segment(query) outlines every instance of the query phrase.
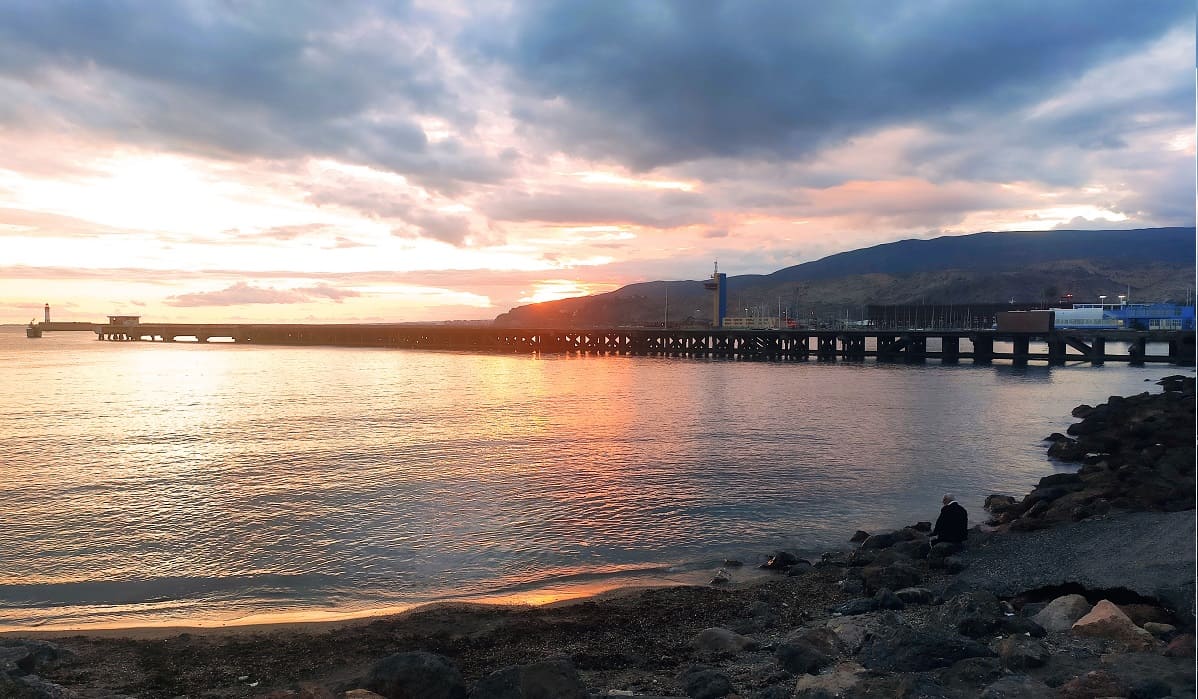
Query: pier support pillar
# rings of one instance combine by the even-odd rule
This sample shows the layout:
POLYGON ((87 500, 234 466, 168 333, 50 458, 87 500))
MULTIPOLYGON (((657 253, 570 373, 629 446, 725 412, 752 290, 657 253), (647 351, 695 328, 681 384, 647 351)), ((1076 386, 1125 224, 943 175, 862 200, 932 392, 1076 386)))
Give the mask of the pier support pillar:
POLYGON ((1134 365, 1143 365, 1146 352, 1146 345, 1147 343, 1145 338, 1137 338, 1129 343, 1128 351, 1129 359, 1129 364, 1134 365))
POLYGON ((988 364, 992 362, 994 354, 993 343, 993 338, 989 336, 975 336, 971 338, 974 348, 974 353, 973 360, 975 364, 988 364))
POLYGON ((1171 363, 1183 366, 1194 366, 1196 358, 1194 336, 1191 335, 1182 339, 1174 338, 1169 341, 1169 359, 1171 363))
POLYGON ((907 362, 917 363, 926 361, 927 347, 926 336, 921 335, 919 336, 909 335, 904 337, 904 341, 907 362))
POLYGON ((895 361, 900 350, 899 340, 896 336, 886 335, 879 335, 877 339, 877 357, 879 361, 895 361))
POLYGON ((822 335, 817 338, 817 355, 820 360, 835 360, 837 354, 836 337, 833 335, 822 335))
POLYGON ((955 364, 959 362, 960 346, 960 338, 955 336, 949 337, 941 337, 942 348, 941 353, 941 359, 942 363, 951 364, 955 364))
POLYGON ((1067 351, 1067 345, 1065 341, 1051 337, 1048 342, 1049 365, 1064 364, 1067 351))
POLYGON ((1091 345, 1090 361, 1095 366, 1104 364, 1105 358, 1105 337, 1095 337, 1091 345))
POLYGON ((1013 338, 1013 361, 1017 364, 1026 364, 1030 356, 1029 346, 1030 342, 1028 336, 1017 336, 1013 338))

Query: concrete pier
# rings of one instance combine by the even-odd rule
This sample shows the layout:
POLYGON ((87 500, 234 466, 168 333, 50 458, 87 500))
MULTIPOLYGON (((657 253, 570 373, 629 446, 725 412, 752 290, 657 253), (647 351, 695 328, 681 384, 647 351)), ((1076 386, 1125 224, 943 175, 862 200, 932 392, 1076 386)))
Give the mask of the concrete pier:
POLYGON ((244 344, 285 345, 312 345, 477 351, 692 356, 787 360, 860 360, 871 356, 881 361, 922 362, 933 358, 949 363, 969 360, 982 365, 996 360, 1043 361, 1050 363, 1087 362, 1097 365, 1105 362, 1195 364, 1195 331, 1060 330, 1046 333, 985 330, 767 330, 619 328, 599 329, 522 329, 485 326, 425 325, 277 324, 175 324, 141 323, 95 326, 98 339, 110 341, 173 341, 185 337, 201 342, 217 339, 244 344), (1130 342, 1127 354, 1107 354, 1107 342, 1130 342), (995 351, 995 342, 1011 342, 1010 352, 995 351), (1167 347, 1165 354, 1148 354, 1150 346, 1167 347))

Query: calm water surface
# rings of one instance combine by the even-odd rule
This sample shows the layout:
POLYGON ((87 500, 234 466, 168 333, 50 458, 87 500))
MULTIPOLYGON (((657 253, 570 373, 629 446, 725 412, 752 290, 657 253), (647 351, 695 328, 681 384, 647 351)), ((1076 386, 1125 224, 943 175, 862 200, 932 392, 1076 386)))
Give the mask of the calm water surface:
POLYGON ((0 478, 0 627, 241 621, 375 610, 449 598, 541 599, 616 584, 704 579, 724 556, 753 562, 777 547, 812 552, 839 547, 856 528, 893 527, 936 516, 941 492, 953 492, 977 519, 987 493, 1022 493, 1052 469, 1040 439, 1069 425, 1073 405, 1159 388, 1145 381, 1193 369, 1068 366, 1042 367, 739 362, 656 358, 502 355, 360 349, 98 342, 88 333, 54 333, 29 341, 18 327, 0 328, 0 478))

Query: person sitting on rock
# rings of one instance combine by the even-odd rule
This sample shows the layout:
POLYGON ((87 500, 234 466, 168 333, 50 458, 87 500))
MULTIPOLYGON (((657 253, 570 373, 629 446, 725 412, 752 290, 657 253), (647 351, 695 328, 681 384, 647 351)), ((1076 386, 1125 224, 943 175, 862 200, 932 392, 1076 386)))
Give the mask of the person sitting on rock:
POLYGON ((931 534, 931 544, 945 542, 959 545, 967 539, 968 517, 967 512, 950 494, 945 494, 942 499, 943 506, 931 534))

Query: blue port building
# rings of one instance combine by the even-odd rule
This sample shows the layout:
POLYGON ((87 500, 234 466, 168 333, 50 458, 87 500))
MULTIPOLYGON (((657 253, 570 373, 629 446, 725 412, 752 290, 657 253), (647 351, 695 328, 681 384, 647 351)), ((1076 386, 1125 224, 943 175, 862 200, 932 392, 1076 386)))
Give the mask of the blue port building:
POLYGON ((1139 330, 1195 330, 1195 306, 1166 303, 1136 304, 1121 303, 1117 304, 1074 304, 1072 308, 1053 309, 1055 318, 1054 327, 1065 329, 1116 329, 1139 330))

